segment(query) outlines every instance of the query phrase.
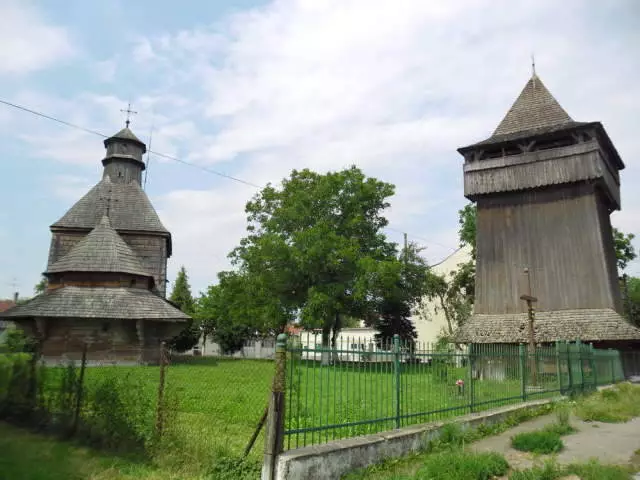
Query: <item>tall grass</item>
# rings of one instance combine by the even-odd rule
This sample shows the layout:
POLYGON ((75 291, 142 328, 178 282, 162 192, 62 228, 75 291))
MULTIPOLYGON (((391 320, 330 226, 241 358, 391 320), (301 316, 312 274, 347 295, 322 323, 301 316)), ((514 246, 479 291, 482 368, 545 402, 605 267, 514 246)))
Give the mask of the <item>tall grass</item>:
POLYGON ((584 421, 595 421, 611 423, 620 423, 628 421, 634 417, 640 416, 640 385, 634 385, 630 383, 620 383, 611 388, 602 390, 588 397, 578 400, 575 409, 576 415, 584 421))

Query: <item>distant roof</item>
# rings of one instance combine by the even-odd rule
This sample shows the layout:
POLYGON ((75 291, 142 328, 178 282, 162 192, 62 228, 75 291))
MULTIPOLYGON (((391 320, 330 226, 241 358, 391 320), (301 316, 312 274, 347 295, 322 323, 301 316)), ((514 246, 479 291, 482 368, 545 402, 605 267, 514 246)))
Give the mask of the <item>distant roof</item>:
POLYGON ((588 124, 574 121, 549 91, 539 77, 534 73, 525 86, 503 119, 493 133, 491 137, 475 144, 473 146, 495 143, 522 138, 534 135, 549 133, 588 124))
POLYGON ((110 221, 113 228, 119 231, 123 230, 169 234, 168 230, 164 227, 146 194, 137 182, 133 181, 127 184, 113 183, 107 175, 72 207, 61 219, 54 223, 51 227, 87 229, 93 229, 99 222, 107 208, 108 199, 112 199, 109 207, 110 213, 110 221))
MULTIPOLYGON (((611 309, 579 309, 548 312, 540 311, 536 312, 534 327, 535 342, 553 342, 563 340, 571 341, 578 340, 587 342, 594 341, 619 340, 640 340, 640 330, 627 322, 616 312, 611 309)), ((488 315, 474 314, 460 329, 455 341, 461 343, 520 343, 528 341, 528 315, 525 313, 488 315)))
POLYGON ((3 312, 15 306, 16 304, 11 300, 0 300, 0 312, 3 312))
POLYGON ((133 251, 111 226, 108 216, 104 215, 96 227, 85 237, 72 248, 69 253, 56 262, 48 269, 47 273, 76 272, 106 272, 125 273, 151 277, 133 251))
POLYGON ((127 127, 125 127, 114 135, 108 138, 104 141, 105 145, 115 140, 129 140, 134 141, 146 147, 144 143, 127 127))
POLYGON ((26 303, 15 307, 0 315, 0 317, 13 318, 45 317, 50 318, 90 318, 135 320, 139 319, 174 322, 183 322, 191 318, 159 296, 145 289, 134 288, 84 287, 67 286, 55 289, 35 297, 26 303))

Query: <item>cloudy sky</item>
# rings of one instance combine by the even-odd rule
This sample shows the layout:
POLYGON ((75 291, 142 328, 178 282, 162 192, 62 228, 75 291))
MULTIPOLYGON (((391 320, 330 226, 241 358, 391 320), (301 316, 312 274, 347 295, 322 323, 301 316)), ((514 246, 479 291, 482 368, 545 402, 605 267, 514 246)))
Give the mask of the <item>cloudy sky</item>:
MULTIPOLYGON (((637 131, 640 99, 640 1, 626 0, 604 2, 536 0, 470 0, 466 1, 384 0, 169 1, 165 0, 90 2, 82 0, 52 1, 0 0, 0 98, 105 134, 113 134, 123 126, 122 110, 130 99, 137 113, 131 127, 147 143, 153 125, 152 150, 180 158, 194 166, 152 156, 146 189, 162 219, 174 236, 174 255, 170 262, 170 279, 184 263, 196 292, 215 280, 217 272, 228 267, 226 256, 242 236, 245 224, 244 205, 257 189, 213 174, 213 170, 259 185, 279 181, 295 167, 326 171, 356 164, 367 173, 398 186, 389 214, 392 240, 401 241, 402 231, 425 248, 427 260, 437 262, 457 248, 457 210, 465 204, 462 188, 462 159, 454 149, 489 136, 531 75, 530 56, 534 51, 538 74, 575 121, 602 120, 628 167, 622 173, 623 211, 613 214, 613 224, 628 232, 637 232, 640 221, 640 136, 637 131)), ((22 294, 29 295, 45 266, 50 238, 48 228, 101 177, 102 139, 0 104, 0 298, 10 296, 14 278, 22 294)), ((640 263, 635 262, 629 272, 640 274, 640 263)))

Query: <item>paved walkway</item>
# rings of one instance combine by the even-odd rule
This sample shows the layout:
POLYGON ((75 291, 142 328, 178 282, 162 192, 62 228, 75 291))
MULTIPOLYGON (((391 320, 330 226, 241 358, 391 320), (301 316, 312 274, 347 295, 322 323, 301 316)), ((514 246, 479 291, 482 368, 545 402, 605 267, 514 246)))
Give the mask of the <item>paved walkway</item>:
MULTIPOLYGON (((640 468, 640 455, 634 453, 640 449, 640 418, 636 418, 626 423, 615 424, 596 422, 584 422, 576 418, 571 418, 571 424, 579 431, 562 437, 565 447, 557 456, 558 462, 563 464, 587 462, 590 458, 597 458, 601 463, 612 464, 628 464, 632 463, 640 468)), ((549 456, 536 457, 532 454, 518 451, 511 448, 510 441, 511 437, 518 433, 537 430, 556 420, 556 416, 552 414, 529 421, 517 426, 502 434, 481 440, 469 446, 473 451, 491 451, 503 453, 511 466, 517 469, 525 469, 543 461, 549 456)))

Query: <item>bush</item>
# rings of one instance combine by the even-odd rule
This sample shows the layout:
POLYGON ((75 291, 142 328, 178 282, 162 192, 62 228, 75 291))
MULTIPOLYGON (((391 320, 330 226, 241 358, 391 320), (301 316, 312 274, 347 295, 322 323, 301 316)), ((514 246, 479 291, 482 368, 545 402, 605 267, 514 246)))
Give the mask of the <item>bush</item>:
POLYGON ((499 475, 503 475, 508 471, 509 465, 503 456, 497 453, 474 453, 459 451, 455 451, 430 455, 426 457, 423 467, 418 471, 415 480, 430 480, 434 479, 443 480, 457 480, 461 479, 470 480, 488 480, 499 475))
POLYGON ((221 457, 216 459, 215 463, 210 471, 210 480, 254 480, 261 477, 261 465, 255 461, 242 458, 226 457, 221 457))
POLYGON ((527 432, 518 434, 512 437, 512 446, 517 450, 542 454, 547 454, 559 452, 564 446, 559 434, 552 431, 543 430, 541 431, 527 432))
POLYGON ((151 444, 154 434, 155 409, 151 399, 129 375, 121 376, 108 376, 87 391, 84 406, 82 420, 82 433, 92 445, 117 450, 144 449, 151 444))

